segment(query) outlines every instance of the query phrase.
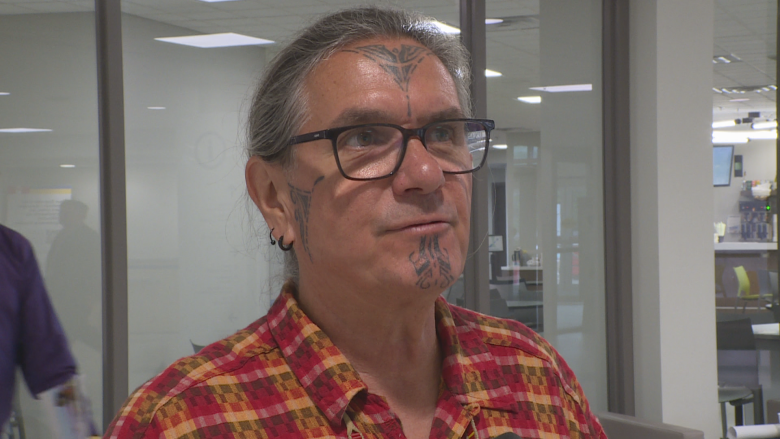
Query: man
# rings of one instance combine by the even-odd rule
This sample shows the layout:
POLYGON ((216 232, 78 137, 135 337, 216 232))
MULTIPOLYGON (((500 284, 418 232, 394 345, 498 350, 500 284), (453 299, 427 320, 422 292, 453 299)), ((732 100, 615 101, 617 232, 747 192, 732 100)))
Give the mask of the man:
POLYGON ((522 324, 492 318, 448 305, 439 295, 461 274, 467 257, 472 172, 484 164, 492 121, 470 119, 466 55, 458 41, 439 32, 423 18, 407 12, 360 7, 327 16, 309 27, 274 59, 255 96, 250 117, 249 159, 246 168, 248 192, 271 228, 271 241, 287 252, 286 267, 290 278, 266 316, 246 329, 205 349, 199 356, 185 358, 136 391, 110 427, 106 437, 207 437, 490 438, 509 431, 528 437, 605 437, 571 371, 546 342, 522 324))
POLYGON ((0 427, 9 419, 17 365, 21 368, 26 383, 31 393, 37 395, 66 383, 76 374, 76 364, 69 350, 67 341, 47 295, 30 243, 18 233, 0 225, 0 427))

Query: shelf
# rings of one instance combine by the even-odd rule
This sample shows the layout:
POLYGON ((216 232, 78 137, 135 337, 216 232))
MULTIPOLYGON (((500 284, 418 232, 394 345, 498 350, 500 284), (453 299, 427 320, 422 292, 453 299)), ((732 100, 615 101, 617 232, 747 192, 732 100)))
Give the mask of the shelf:
POLYGON ((777 250, 778 248, 778 242, 723 242, 721 243, 714 243, 714 250, 719 251, 754 252, 777 250))

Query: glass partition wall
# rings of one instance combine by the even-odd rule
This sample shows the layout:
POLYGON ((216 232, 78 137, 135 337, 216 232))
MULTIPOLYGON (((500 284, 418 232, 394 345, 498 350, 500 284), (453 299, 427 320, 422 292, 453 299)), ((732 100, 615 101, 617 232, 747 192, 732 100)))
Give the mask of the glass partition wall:
MULTIPOLYGON (((31 242, 53 305, 68 338, 88 395, 96 409, 96 427, 101 430, 102 379, 101 259, 97 104, 94 14, 89 4, 64 8, 53 2, 15 5, 0 4, 0 147, 0 223, 18 231, 31 242), (58 13, 67 8, 69 13, 58 13)), ((49 428, 47 411, 41 402, 32 399, 19 375, 16 410, 23 420, 26 437, 38 438, 56 437, 49 428)))
MULTIPOLYGON (((775 328, 780 320, 778 301, 777 208, 777 79, 776 75, 777 11, 778 1, 762 0, 740 5, 724 0, 716 0, 715 5, 715 27, 713 55, 713 233, 715 269, 715 297, 717 324, 719 383, 724 386, 745 386, 755 391, 755 403, 746 405, 745 420, 748 424, 769 421, 775 414, 763 413, 763 401, 780 398, 780 354, 771 343, 752 337, 751 332, 775 328), (741 324, 747 330, 733 340, 726 336, 739 330, 741 324), (744 375, 738 377, 729 371, 739 367, 744 375), (743 352, 737 359, 732 352, 738 349, 743 352)), ((725 410, 727 425, 734 425, 734 410, 725 410)))
POLYGON ((488 197, 490 237, 490 309, 493 314, 518 320, 539 332, 557 348, 578 376, 593 407, 598 411, 607 409, 605 310, 604 287, 601 54, 601 1, 571 2, 530 0, 510 3, 487 3, 487 63, 488 117, 497 121, 489 157, 490 176, 488 197))

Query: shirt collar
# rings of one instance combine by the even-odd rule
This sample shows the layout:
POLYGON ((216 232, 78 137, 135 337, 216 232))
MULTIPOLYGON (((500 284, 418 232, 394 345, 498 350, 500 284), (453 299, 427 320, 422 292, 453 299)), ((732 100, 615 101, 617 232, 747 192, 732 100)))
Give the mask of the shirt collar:
MULTIPOLYGON (((268 312, 268 321, 271 332, 288 364, 312 400, 325 415, 333 425, 339 425, 352 398, 367 387, 351 364, 325 333, 305 315, 296 300, 297 288, 293 281, 288 281, 283 287, 281 293, 268 312)), ((444 382, 459 403, 465 405, 475 403, 483 407, 517 411, 517 406, 512 397, 512 392, 496 360, 477 332, 471 329, 465 321, 453 315, 447 302, 441 296, 436 302, 437 335, 444 354, 442 375, 444 382)))
POLYGON ((347 359, 324 332, 306 316, 299 306, 295 297, 297 289, 293 281, 288 281, 283 287, 280 295, 272 306, 268 313, 268 321, 271 332, 288 364, 312 400, 328 419, 332 425, 340 425, 343 415, 352 398, 367 387, 347 359))
POLYGON ((444 354, 442 373, 445 384, 459 402, 464 405, 475 403, 482 407, 499 409, 517 412, 517 405, 512 392, 497 361, 483 340, 478 331, 474 330, 460 315, 451 313, 451 306, 440 296, 436 302, 437 335, 444 354))

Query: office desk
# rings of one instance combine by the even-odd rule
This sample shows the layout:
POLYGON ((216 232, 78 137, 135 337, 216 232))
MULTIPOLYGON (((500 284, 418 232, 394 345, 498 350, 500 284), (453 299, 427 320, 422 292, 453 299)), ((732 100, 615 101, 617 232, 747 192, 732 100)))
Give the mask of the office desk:
POLYGON ((540 329, 540 317, 539 315, 540 311, 543 307, 543 301, 539 300, 506 300, 507 306, 510 310, 517 309, 523 309, 534 308, 535 312, 535 323, 537 331, 541 330, 540 329))
POLYGON ((511 272, 512 279, 517 283, 521 277, 528 286, 536 286, 541 287, 543 282, 543 272, 542 267, 538 266, 534 267, 528 266, 502 266, 501 269, 504 272, 511 272))
POLYGON ((760 324, 752 325, 752 327, 756 342, 756 348, 759 350, 766 350, 780 352, 780 324, 776 323, 770 323, 768 324, 760 324))

